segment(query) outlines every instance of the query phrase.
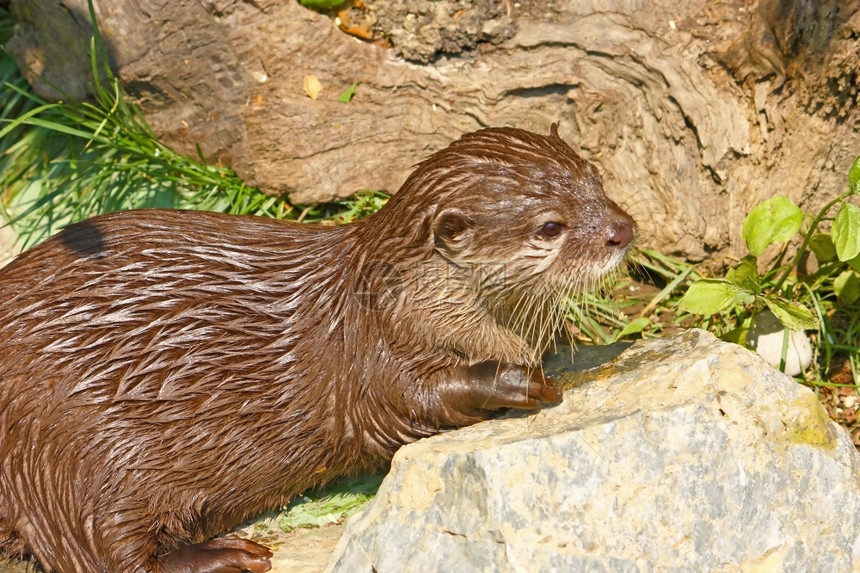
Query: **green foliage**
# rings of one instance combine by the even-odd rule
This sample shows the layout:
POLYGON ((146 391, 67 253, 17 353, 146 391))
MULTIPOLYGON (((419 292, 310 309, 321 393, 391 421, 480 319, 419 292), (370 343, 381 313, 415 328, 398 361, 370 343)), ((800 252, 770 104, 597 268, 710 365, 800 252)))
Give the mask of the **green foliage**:
POLYGON ((628 331, 623 335, 639 334, 645 329, 630 325, 630 320, 618 306, 631 301, 614 301, 604 292, 589 292, 580 295, 569 301, 567 319, 572 326, 573 333, 576 337, 595 343, 608 344, 620 338, 625 329, 628 331))
MULTIPOLYGON (((174 152, 156 139, 138 111, 126 103, 120 92, 116 79, 109 75, 109 90, 98 83, 94 84, 95 99, 93 103, 49 103, 34 95, 10 65, 11 57, 2 58, 5 76, 0 123, 0 183, 5 191, 0 209, 27 248, 72 222, 102 213, 124 209, 148 207, 193 208, 238 213, 253 213, 284 217, 292 210, 283 200, 265 195, 247 186, 230 170, 196 161, 174 152)), ((92 46, 94 62, 97 54, 95 40, 92 46)))
POLYGON ((312 528, 340 522, 361 509, 375 494, 381 483, 383 476, 378 474, 366 474, 333 482, 321 490, 307 493, 292 500, 278 519, 278 526, 287 533, 297 528, 312 528))
POLYGON ((651 326, 651 320, 647 317, 641 316, 632 319, 620 330, 615 338, 616 340, 630 336, 635 334, 639 335, 645 333, 649 326, 651 326))
POLYGON ((776 296, 765 296, 760 298, 787 330, 798 331, 816 328, 818 324, 816 319, 808 308, 799 302, 789 301, 776 296))
MULTIPOLYGON (((229 169, 176 153, 158 141, 137 108, 127 102, 109 68, 100 62, 106 62, 97 34, 91 42, 93 77, 100 75, 105 81, 92 83, 94 100, 90 102, 47 102, 35 95, 19 73, 13 59, 5 52, 0 55, 0 187, 4 190, 0 203, 0 212, 18 236, 21 248, 32 246, 70 223, 111 211, 148 207, 181 208, 258 215, 320 223, 340 223, 355 220, 377 210, 387 198, 383 193, 366 192, 350 200, 304 208, 292 205, 282 197, 269 196, 245 184, 229 169)), ((0 40, 5 41, 11 33, 11 16, 0 8, 0 40)))
POLYGON ((840 208, 834 220, 833 241, 837 257, 841 261, 847 261, 856 257, 860 254, 860 207, 849 203, 843 203, 840 208))
POLYGON ((717 314, 735 305, 749 305, 755 301, 755 294, 729 280, 715 279, 703 279, 691 286, 679 303, 680 309, 688 312, 706 315, 717 314))
POLYGON ((849 188, 853 194, 860 194, 860 156, 854 162, 849 171, 848 177, 849 181, 849 188))
POLYGON ((633 276, 625 277, 608 286, 609 292, 600 291, 584 295, 578 301, 572 301, 568 318, 576 337, 588 342, 607 344, 626 338, 659 337, 664 330, 677 328, 685 321, 689 323, 689 314, 677 312, 677 291, 691 282, 703 278, 695 273, 693 265, 672 258, 652 250, 644 249, 633 254, 631 261, 633 276), (665 285, 659 292, 653 292, 648 285, 651 281, 665 285))
POLYGON ((841 272, 833 281, 834 292, 839 300, 848 304, 856 303, 860 297, 860 275, 856 270, 851 269, 841 272))
MULTIPOLYGON (((856 303, 860 297, 860 274, 857 263, 860 259, 860 208, 848 201, 860 192, 860 156, 849 170, 848 190, 825 205, 818 213, 805 215, 799 207, 785 197, 776 197, 763 202, 753 208, 744 223, 743 232, 750 253, 728 271, 723 279, 702 278, 692 284, 678 303, 682 311, 709 317, 721 315, 725 317, 724 325, 716 330, 726 339, 744 343, 746 332, 762 310, 769 309, 786 328, 794 331, 819 329, 822 342, 836 340, 829 317, 840 315, 844 306, 856 303), (758 256, 773 244, 781 247, 779 254, 765 271, 759 272, 758 256), (819 265, 818 271, 800 277, 795 273, 800 261, 814 253, 819 265), (800 233, 801 245, 796 255, 784 264, 789 244, 800 233), (829 232, 822 230, 823 222, 831 222, 829 232), (840 207, 834 218, 828 216, 836 206, 840 207)), ((857 343, 848 341, 843 347, 856 352, 857 343)), ((825 351, 828 363, 833 349, 828 347, 825 351)))
POLYGON ((381 209, 390 197, 387 193, 379 191, 361 191, 350 198, 304 208, 295 220, 302 222, 325 224, 345 224, 360 220, 372 214, 381 209))
POLYGON ((793 235, 799 231, 803 217, 802 210, 789 200, 778 195, 755 206, 749 214, 743 226, 742 235, 750 252, 756 256, 760 256, 769 245, 776 243, 784 243, 791 239, 793 235))
POLYGON ((835 246, 832 237, 829 233, 816 233, 811 238, 808 246, 813 252, 819 262, 829 262, 837 258, 835 246))

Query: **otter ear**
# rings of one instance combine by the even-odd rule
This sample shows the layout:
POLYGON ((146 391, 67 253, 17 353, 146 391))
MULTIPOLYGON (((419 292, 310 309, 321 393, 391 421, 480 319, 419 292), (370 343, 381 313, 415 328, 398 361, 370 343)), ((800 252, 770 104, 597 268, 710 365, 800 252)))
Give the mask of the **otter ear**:
POLYGON ((462 251, 470 241, 473 230, 473 222, 461 210, 454 208, 449 208, 441 211, 434 218, 432 227, 437 248, 442 248, 449 252, 454 253, 462 251))

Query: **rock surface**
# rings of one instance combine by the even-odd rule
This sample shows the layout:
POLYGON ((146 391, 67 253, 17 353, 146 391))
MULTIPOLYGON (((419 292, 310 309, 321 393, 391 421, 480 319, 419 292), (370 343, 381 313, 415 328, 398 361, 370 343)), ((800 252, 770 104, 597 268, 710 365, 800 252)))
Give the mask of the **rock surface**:
POLYGON ((828 418, 813 394, 742 348, 720 342, 704 331, 690 331, 674 337, 637 344, 615 360, 596 368, 559 376, 570 387, 562 404, 534 415, 489 422, 422 441, 400 449, 376 498, 367 510, 350 521, 327 571, 345 572, 520 571, 850 571, 860 556, 860 458, 846 433, 828 418))
MULTIPOLYGON (((95 4, 111 61, 124 88, 138 103, 157 134, 172 147, 197 157, 197 145, 208 160, 232 166, 246 182, 301 203, 331 200, 364 189, 397 190, 414 164, 466 132, 486 126, 511 125, 546 133, 551 122, 560 122, 559 132, 604 171, 609 193, 636 217, 649 247, 697 260, 722 254, 742 255, 741 224, 751 205, 778 192, 813 210, 841 192, 860 141, 856 44, 860 29, 860 3, 791 0, 658 2, 620 0, 543 2, 375 0, 366 5, 384 29, 372 31, 378 43, 362 42, 342 32, 331 17, 305 9, 292 0, 236 0, 174 1, 98 0, 95 4), (316 75, 324 88, 315 101, 302 91, 306 75, 316 75), (338 97, 354 83, 358 87, 349 105, 338 97), (398 53, 430 64, 405 61, 398 53)), ((12 9, 20 21, 9 47, 42 94, 57 96, 50 84, 73 96, 86 95, 90 33, 86 0, 11 0, 12 9)))

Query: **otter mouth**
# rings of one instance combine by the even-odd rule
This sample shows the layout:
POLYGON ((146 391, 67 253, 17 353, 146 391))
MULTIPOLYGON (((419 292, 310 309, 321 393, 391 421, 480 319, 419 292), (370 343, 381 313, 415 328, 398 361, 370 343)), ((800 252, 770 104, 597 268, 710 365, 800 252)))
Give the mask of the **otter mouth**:
POLYGON ((569 266, 561 277, 549 270, 542 274, 545 280, 532 286, 520 307, 522 318, 514 318, 512 326, 515 332, 518 327, 522 334, 528 334, 534 349, 534 359, 537 363, 542 356, 556 341, 560 335, 567 338, 572 346, 574 333, 570 329, 565 327, 565 323, 573 317, 591 315, 587 310, 593 303, 588 293, 599 293, 608 289, 626 272, 629 243, 616 250, 604 261, 597 264, 593 262, 587 265, 575 264, 569 266))
POLYGON ((616 279, 621 274, 626 265, 627 258, 630 250, 626 249, 616 251, 604 264, 593 267, 590 274, 589 281, 594 286, 590 286, 585 290, 591 290, 602 287, 616 279))

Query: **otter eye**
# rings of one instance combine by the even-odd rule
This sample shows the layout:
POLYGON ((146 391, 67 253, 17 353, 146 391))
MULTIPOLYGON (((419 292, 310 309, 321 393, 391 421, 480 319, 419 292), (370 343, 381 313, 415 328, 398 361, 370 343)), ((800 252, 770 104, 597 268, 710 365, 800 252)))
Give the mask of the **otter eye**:
POLYGON ((541 228, 540 233, 544 236, 548 238, 554 238, 560 235, 564 228, 564 224, 557 222, 549 222, 544 224, 541 228))

